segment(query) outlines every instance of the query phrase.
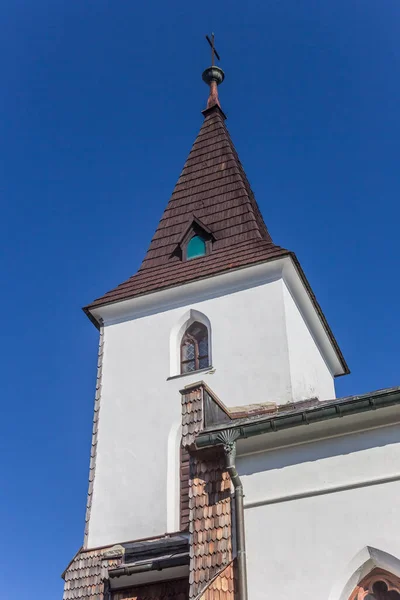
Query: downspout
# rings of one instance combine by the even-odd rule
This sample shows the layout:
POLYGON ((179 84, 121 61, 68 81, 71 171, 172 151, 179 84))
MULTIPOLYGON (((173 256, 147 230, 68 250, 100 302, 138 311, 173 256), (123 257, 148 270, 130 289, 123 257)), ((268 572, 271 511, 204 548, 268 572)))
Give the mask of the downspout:
POLYGON ((235 510, 236 540, 238 575, 237 579, 238 583, 239 600, 247 600, 247 572, 246 559, 245 536, 244 509, 244 501, 243 486, 235 466, 236 452, 236 440, 239 434, 234 430, 228 430, 221 435, 225 457, 226 469, 230 476, 234 488, 235 510))

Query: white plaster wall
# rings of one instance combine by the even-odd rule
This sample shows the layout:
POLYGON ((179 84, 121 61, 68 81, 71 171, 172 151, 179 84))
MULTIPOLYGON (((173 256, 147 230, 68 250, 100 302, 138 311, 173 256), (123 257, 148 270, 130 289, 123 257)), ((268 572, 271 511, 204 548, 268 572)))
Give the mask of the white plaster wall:
POLYGON ((177 505, 178 501, 178 472, 172 468, 168 454, 173 446, 172 441, 181 418, 179 389, 193 382, 203 379, 228 406, 272 400, 285 402, 291 399, 290 375, 282 293, 282 279, 258 286, 115 324, 105 326, 102 388, 95 479, 89 527, 88 548, 152 536, 179 529, 177 505), (190 310, 201 311, 211 322, 213 346, 212 351, 214 374, 204 373, 170 379, 170 332, 190 310), (174 490, 176 497, 175 510, 173 502, 174 490))
POLYGON ((400 558, 400 550, 398 497, 400 493, 400 425, 394 425, 368 431, 237 458, 244 487, 246 504, 245 515, 249 593, 250 600, 295 598, 299 600, 326 600, 339 597, 340 592, 354 559, 368 545, 400 558))
POLYGON ((314 394, 322 398, 334 396, 333 380, 282 278, 282 267, 290 274, 289 265, 273 262, 182 287, 181 293, 176 289, 147 296, 126 304, 126 314, 121 302, 99 310, 99 316, 104 318, 104 352, 96 467, 89 525, 88 546, 93 547, 159 535, 179 529, 179 460, 180 388, 203 379, 228 407, 261 402, 285 403, 314 394), (212 371, 176 377, 180 339, 186 319, 200 319, 210 328, 212 371))
POLYGON ((333 377, 323 358, 321 353, 287 286, 283 282, 283 293, 285 309, 291 378, 293 400, 296 401, 317 396, 320 400, 332 399, 336 397, 333 377))
POLYGON ((212 354, 215 373, 206 380, 208 384, 228 407, 257 402, 285 402, 291 400, 291 390, 288 349, 285 326, 285 316, 282 298, 282 279, 200 303, 198 309, 205 313, 211 322, 213 343, 212 354))

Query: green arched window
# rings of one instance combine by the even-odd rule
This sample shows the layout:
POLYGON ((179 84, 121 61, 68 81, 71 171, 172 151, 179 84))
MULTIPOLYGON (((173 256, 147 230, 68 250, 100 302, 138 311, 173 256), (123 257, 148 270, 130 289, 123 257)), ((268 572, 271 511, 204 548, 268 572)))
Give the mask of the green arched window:
POLYGON ((186 252, 186 256, 187 260, 206 255, 206 242, 204 238, 199 235, 196 235, 191 238, 187 244, 186 252))

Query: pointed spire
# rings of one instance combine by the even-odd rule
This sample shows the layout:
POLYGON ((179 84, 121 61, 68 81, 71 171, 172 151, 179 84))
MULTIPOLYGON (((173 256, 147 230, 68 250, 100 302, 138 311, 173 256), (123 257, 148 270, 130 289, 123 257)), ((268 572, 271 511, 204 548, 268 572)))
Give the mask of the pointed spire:
POLYGON ((202 78, 205 83, 210 86, 210 92, 207 103, 207 110, 215 106, 221 107, 218 95, 218 85, 224 81, 225 75, 222 69, 215 65, 215 57, 220 61, 220 57, 216 49, 214 43, 215 36, 213 32, 211 38, 206 34, 206 38, 211 48, 211 67, 207 68, 202 74, 202 78))
MULTIPOLYGON (((218 100, 218 86, 224 79, 224 71, 213 64, 203 72, 203 80, 211 87, 206 109, 202 112, 205 118, 138 272, 127 281, 94 302, 91 307, 182 284, 281 256, 287 256, 289 252, 273 243, 225 124, 225 117, 218 100), (182 251, 182 242, 190 228, 201 228, 211 243, 206 254, 193 260, 185 260, 182 251)), ((214 55, 220 59, 210 39, 212 51, 212 64, 214 55)))

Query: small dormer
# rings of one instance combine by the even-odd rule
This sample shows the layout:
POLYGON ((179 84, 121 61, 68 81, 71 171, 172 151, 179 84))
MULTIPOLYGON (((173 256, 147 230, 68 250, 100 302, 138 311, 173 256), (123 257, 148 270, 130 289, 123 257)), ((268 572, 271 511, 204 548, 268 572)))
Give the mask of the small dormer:
POLYGON ((183 234, 179 242, 178 251, 182 261, 186 262, 190 260, 208 255, 212 252, 212 245, 215 238, 210 229, 200 221, 197 217, 193 216, 188 226, 184 230, 183 234))

